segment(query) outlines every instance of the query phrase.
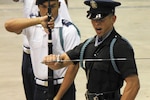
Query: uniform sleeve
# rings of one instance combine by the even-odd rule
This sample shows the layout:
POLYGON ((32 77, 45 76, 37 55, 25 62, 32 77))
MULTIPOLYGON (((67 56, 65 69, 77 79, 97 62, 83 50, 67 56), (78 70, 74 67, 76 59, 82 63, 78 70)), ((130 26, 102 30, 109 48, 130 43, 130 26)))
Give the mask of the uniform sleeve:
MULTIPOLYGON (((81 43, 81 44, 77 46, 71 50, 68 51, 67 54, 71 60, 80 59, 79 56, 80 58, 80 53, 83 43, 81 43)), ((77 64, 79 62, 74 62, 74 64, 77 64)))
POLYGON ((71 22, 72 22, 72 21, 69 14, 67 6, 65 2, 65 0, 59 0, 61 3, 59 10, 59 14, 64 18, 71 22))
POLYGON ((129 76, 132 75, 137 74, 137 70, 136 63, 134 57, 134 53, 133 49, 126 41, 122 40, 117 40, 117 41, 114 48, 114 54, 115 58, 127 58, 127 60, 123 61, 116 61, 117 66, 119 70, 120 71, 122 76, 124 79, 129 76))
POLYGON ((69 50, 74 48, 75 46, 79 45, 80 41, 80 35, 79 37, 78 32, 76 28, 72 25, 71 25, 67 27, 64 27, 63 34, 64 42, 64 46, 65 52, 69 51, 69 50))

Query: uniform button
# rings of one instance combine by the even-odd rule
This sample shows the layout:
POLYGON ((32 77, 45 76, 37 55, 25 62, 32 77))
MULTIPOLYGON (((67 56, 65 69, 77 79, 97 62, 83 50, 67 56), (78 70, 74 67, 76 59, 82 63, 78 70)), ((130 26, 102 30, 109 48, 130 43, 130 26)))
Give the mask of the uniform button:
POLYGON ((94 57, 98 56, 96 55, 98 54, 94 54, 94 57))
POLYGON ((46 91, 42 92, 45 94, 48 92, 46 91))

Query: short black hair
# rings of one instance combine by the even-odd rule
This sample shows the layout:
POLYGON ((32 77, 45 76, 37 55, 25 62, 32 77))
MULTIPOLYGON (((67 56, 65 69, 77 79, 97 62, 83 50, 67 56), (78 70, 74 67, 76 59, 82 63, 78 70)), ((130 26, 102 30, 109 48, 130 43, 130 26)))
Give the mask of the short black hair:
MULTIPOLYGON (((44 4, 42 3, 49 1, 47 0, 36 0, 36 5, 39 5, 44 4)), ((49 0, 52 1, 58 1, 56 0, 49 0)))
POLYGON ((36 0, 36 5, 40 5, 49 0, 36 0))

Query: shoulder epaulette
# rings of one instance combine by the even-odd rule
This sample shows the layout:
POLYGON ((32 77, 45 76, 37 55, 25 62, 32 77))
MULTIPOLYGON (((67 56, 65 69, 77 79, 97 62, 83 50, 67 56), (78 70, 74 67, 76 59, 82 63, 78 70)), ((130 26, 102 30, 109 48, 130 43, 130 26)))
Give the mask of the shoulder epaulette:
POLYGON ((32 12, 29 16, 31 17, 29 18, 37 17, 39 16, 33 13, 32 12))
MULTIPOLYGON (((67 26, 68 28, 69 25, 73 25, 77 31, 78 35, 81 36, 80 33, 79 29, 72 23, 70 21, 63 19, 62 22, 62 24, 67 26)), ((65 50, 64 47, 64 41, 62 33, 63 35, 63 29, 64 28, 60 27, 59 32, 60 39, 60 43, 62 47, 63 50, 65 50)))
POLYGON ((67 26, 67 27, 73 24, 69 21, 64 19, 62 20, 62 24, 67 26))

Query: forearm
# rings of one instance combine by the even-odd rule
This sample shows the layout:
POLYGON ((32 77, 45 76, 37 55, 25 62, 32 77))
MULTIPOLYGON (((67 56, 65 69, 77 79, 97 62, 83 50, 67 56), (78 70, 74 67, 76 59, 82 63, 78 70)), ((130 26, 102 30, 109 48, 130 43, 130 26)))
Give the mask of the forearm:
POLYGON ((46 65, 51 69, 55 70, 60 69, 67 66, 72 65, 74 65, 72 61, 70 61, 70 59, 66 53, 62 54, 62 55, 58 57, 58 55, 51 54, 47 56, 45 56, 42 62, 42 63, 46 65), (58 60, 59 58, 60 62, 56 60, 58 60))
POLYGON ((125 79, 126 83, 126 85, 124 89, 123 94, 121 98, 121 100, 134 100, 137 94, 140 87, 140 85, 139 80, 137 75, 133 75, 135 76, 130 76, 129 78, 125 79))
POLYGON ((8 20, 5 24, 5 26, 6 30, 10 32, 14 32, 18 34, 25 28, 38 24, 40 24, 42 20, 40 19, 42 18, 39 17, 35 18, 30 18, 32 19, 25 18, 21 18, 8 20))
POLYGON ((79 68, 79 65, 78 64, 74 66, 72 65, 68 66, 68 68, 65 75, 63 82, 61 85, 61 86, 56 96, 55 97, 56 99, 54 100, 61 100, 61 99, 66 92, 70 87, 74 80, 79 68))

